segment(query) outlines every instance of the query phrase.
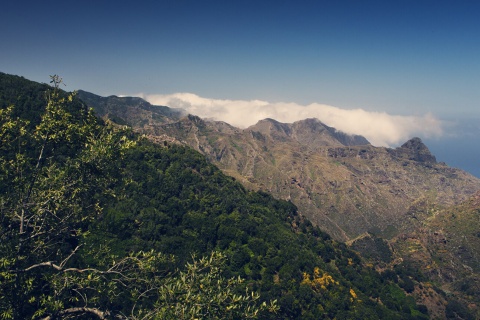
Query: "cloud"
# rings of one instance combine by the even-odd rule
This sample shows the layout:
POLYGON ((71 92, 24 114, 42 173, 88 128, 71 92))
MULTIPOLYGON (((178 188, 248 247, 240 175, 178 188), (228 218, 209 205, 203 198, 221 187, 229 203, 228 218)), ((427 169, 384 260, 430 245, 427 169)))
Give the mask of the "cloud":
POLYGON ((406 116, 398 115, 391 115, 384 112, 372 112, 361 109, 348 110, 317 103, 302 105, 295 103, 272 103, 260 100, 233 100, 204 98, 191 93, 176 93, 165 95, 147 95, 143 94, 137 95, 155 105, 164 105, 174 108, 181 108, 192 114, 208 119, 219 120, 241 128, 245 128, 256 123, 260 120, 267 118, 272 118, 281 122, 289 123, 308 118, 316 118, 328 125, 346 133, 364 135, 374 146, 396 146, 415 136, 425 138, 440 137, 443 133, 443 122, 431 114, 406 116))

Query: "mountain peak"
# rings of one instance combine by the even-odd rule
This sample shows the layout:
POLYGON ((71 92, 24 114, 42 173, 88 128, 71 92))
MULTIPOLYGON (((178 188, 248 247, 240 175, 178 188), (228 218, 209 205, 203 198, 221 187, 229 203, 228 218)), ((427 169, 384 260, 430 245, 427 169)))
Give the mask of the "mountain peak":
POLYGON ((406 156, 411 160, 428 163, 436 163, 436 159, 434 155, 432 155, 430 151, 426 145, 422 141, 419 137, 414 137, 406 142, 400 147, 395 149, 401 153, 406 156))
POLYGON ((335 129, 326 125, 317 118, 309 118, 288 124, 286 123, 282 123, 270 118, 262 119, 254 125, 248 128, 248 130, 262 133, 263 135, 270 136, 273 140, 284 141, 287 139, 291 139, 309 147, 338 146, 369 145, 370 143, 363 136, 355 135, 350 135, 335 129))
POLYGON ((246 129, 248 130, 258 132, 266 136, 270 136, 273 140, 280 141, 284 141, 290 138, 291 134, 291 125, 289 124, 282 123, 276 120, 270 118, 266 118, 257 122, 256 124, 246 129))
POLYGON ((178 121, 185 113, 182 109, 174 109, 164 106, 159 106, 153 105, 141 98, 137 97, 121 97, 113 95, 106 97, 102 97, 92 93, 81 90, 78 90, 77 96, 87 105, 95 110, 97 116, 104 118, 108 118, 114 122, 121 125, 129 125, 135 128, 141 128, 149 131, 158 125, 178 121))
POLYGON ((325 124, 317 118, 307 118, 293 123, 293 127, 298 136, 302 136, 304 137, 297 140, 304 140, 319 146, 331 146, 338 145, 343 146, 366 145, 370 144, 368 140, 362 136, 348 134, 338 130, 325 124), (309 141, 313 138, 314 141, 309 141))
POLYGON ((428 152, 428 148, 427 147, 419 137, 413 137, 402 145, 401 147, 404 148, 408 148, 408 149, 420 151, 421 150, 427 150, 428 152))
POLYGON ((294 131, 299 142, 303 141, 314 146, 343 146, 366 145, 370 144, 368 140, 362 136, 348 134, 338 130, 325 124, 317 118, 308 118, 295 122, 292 126, 294 131))

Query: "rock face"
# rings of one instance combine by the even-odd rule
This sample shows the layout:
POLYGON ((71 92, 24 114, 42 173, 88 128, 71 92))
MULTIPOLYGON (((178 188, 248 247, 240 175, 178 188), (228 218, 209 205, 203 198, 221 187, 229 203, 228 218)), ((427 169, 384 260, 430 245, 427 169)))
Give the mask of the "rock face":
POLYGON ((427 163, 432 163, 432 164, 436 163, 436 159, 434 155, 432 155, 426 145, 422 142, 420 138, 415 137, 405 143, 400 147, 394 150, 402 157, 415 161, 427 163))

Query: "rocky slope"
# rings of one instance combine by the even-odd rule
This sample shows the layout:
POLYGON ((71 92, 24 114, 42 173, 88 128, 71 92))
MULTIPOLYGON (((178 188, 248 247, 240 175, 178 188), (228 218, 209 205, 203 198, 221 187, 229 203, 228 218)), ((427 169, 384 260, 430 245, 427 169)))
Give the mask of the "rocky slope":
POLYGON ((480 228, 479 179, 463 171, 438 162, 419 138, 414 138, 395 149, 374 147, 362 136, 350 136, 327 126, 317 119, 308 119, 290 124, 265 119, 246 129, 240 129, 223 122, 207 121, 192 115, 182 117, 181 110, 152 106, 145 102, 130 98, 88 96, 88 100, 81 91, 80 96, 101 115, 131 126, 137 131, 158 142, 168 141, 190 146, 203 154, 213 163, 251 189, 271 192, 275 197, 292 201, 303 215, 338 240, 344 241, 380 271, 390 269, 406 260, 436 285, 419 282, 412 287, 412 293, 419 303, 426 305, 432 318, 444 318, 449 312, 455 314, 459 311, 446 306, 446 299, 454 298, 460 301, 459 308, 466 308, 480 316, 477 306, 480 302, 478 291, 480 287, 480 228), (444 291, 438 292, 434 285, 440 286, 444 291))
POLYGON ((315 119, 309 119, 291 124, 283 124, 270 119, 266 119, 247 129, 241 130, 220 122, 206 122, 197 117, 189 116, 176 123, 155 127, 155 135, 174 137, 180 142, 191 146, 204 154, 224 171, 240 180, 249 188, 265 190, 280 198, 290 200, 298 206, 301 212, 313 222, 339 240, 346 241, 367 232, 389 238, 399 233, 411 230, 423 219, 429 215, 428 211, 417 211, 420 203, 439 207, 458 203, 480 189, 480 183, 478 179, 460 170, 450 168, 444 164, 436 162, 435 158, 418 138, 413 139, 396 149, 379 148, 371 146, 363 137, 345 137, 315 119))
POLYGON ((83 91, 78 95, 101 115, 114 119, 118 118, 156 141, 173 141, 190 146, 202 153, 225 172, 236 178, 249 188, 269 192, 278 198, 290 200, 297 205, 301 213, 338 240, 348 241, 368 232, 389 239, 399 234, 415 230, 423 220, 430 216, 433 209, 452 205, 463 201, 480 189, 480 180, 465 172, 438 162, 418 137, 412 139, 396 149, 373 147, 364 137, 347 135, 327 126, 317 119, 307 119, 290 124, 280 123, 272 119, 265 119, 246 129, 238 129, 224 122, 207 121, 192 115, 181 118, 181 111, 151 105, 138 98, 128 98, 88 96, 83 91))
POLYGON ((121 125, 128 125, 138 129, 146 130, 150 127, 179 120, 181 116, 185 114, 183 110, 170 108, 163 106, 155 106, 140 98, 136 97, 119 97, 115 96, 103 97, 85 91, 79 90, 76 95, 89 106, 94 109, 98 116, 103 118, 107 118, 121 125))
POLYGON ((391 247, 396 257, 400 257, 424 272, 428 279, 437 283, 448 296, 455 297, 460 300, 478 313, 480 304, 480 263, 480 191, 462 203, 442 209, 432 210, 430 215, 422 221, 422 225, 414 231, 396 236, 391 242, 391 247))

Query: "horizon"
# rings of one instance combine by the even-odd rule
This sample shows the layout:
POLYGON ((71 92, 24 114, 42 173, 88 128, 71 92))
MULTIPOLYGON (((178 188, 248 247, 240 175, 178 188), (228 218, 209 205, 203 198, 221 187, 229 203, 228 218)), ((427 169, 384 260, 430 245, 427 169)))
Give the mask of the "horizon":
POLYGON ((21 76, 39 82, 48 82, 50 74, 57 74, 64 78, 68 90, 82 89, 102 96, 115 95, 138 95, 154 102, 183 93, 190 93, 197 97, 176 101, 189 104, 197 113, 222 120, 218 110, 224 110, 224 118, 245 121, 263 114, 275 114, 281 122, 302 115, 313 115, 328 111, 330 116, 318 119, 342 131, 373 137, 376 144, 393 147, 419 135, 437 158, 451 166, 460 168, 479 177, 480 135, 480 89, 480 43, 477 38, 480 33, 480 3, 445 1, 409 1, 400 3, 372 1, 357 2, 345 1, 332 2, 308 0, 300 3, 291 1, 235 2, 213 1, 198 2, 186 1, 147 1, 140 3, 120 1, 113 6, 103 2, 84 2, 80 5, 56 1, 23 3, 7 2, 0 14, 0 25, 7 31, 0 35, 4 47, 0 54, 0 71, 21 76), (372 133, 374 127, 383 128, 384 138, 380 132, 372 133), (243 113, 233 112, 231 108, 243 109, 243 113))

